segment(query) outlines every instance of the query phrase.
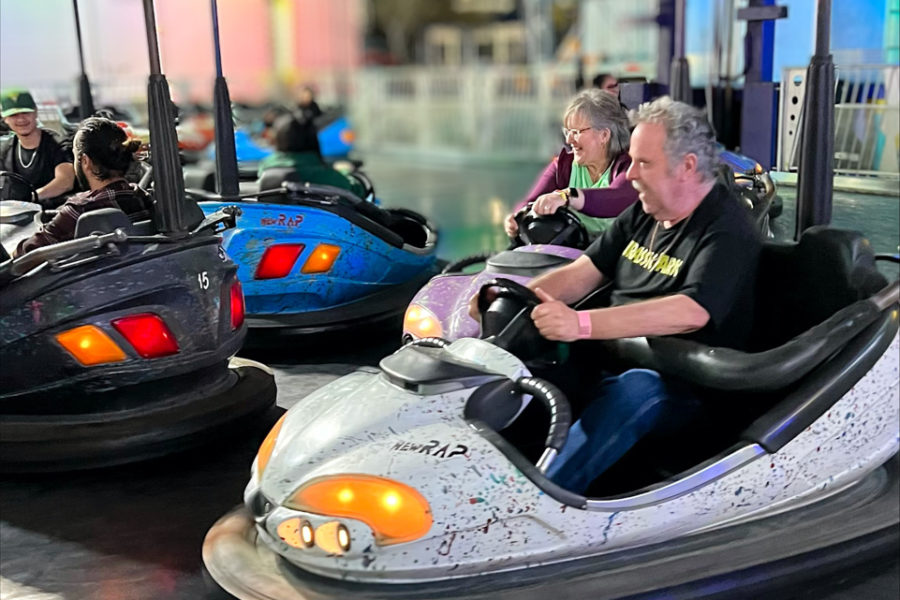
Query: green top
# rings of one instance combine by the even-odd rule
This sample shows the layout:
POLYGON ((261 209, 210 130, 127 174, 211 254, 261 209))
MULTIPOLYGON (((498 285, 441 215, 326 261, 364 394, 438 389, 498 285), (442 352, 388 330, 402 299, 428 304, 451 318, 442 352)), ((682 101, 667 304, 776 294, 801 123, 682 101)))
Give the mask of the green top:
POLYGON ((342 188, 352 192, 361 198, 365 196, 365 190, 362 184, 344 175, 325 164, 315 152, 287 153, 277 151, 260 161, 258 168, 258 177, 262 176, 263 172, 267 169, 289 167, 294 169, 302 180, 314 184, 327 185, 342 188))
POLYGON ((607 188, 610 184, 612 161, 609 166, 601 175, 596 183, 591 181, 590 175, 587 167, 573 162, 572 169, 570 177, 569 186, 581 189, 588 188, 607 188))
MULTIPOLYGON (((602 173, 597 182, 592 181, 587 167, 573 162, 572 169, 570 177, 569 186, 580 189, 591 188, 604 188, 609 187, 611 179, 612 160, 607 169, 602 173)), ((591 239, 595 238, 609 227, 614 218, 593 217, 576 211, 576 213, 588 232, 591 239)))

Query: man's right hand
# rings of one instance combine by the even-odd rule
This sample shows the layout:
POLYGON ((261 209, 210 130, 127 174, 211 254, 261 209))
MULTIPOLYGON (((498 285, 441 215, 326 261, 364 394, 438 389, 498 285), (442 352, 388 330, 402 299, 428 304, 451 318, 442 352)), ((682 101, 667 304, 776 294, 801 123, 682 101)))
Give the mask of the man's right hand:
POLYGON ((506 218, 504 224, 504 228, 506 233, 509 238, 515 238, 518 233, 518 225, 515 219, 515 213, 510 213, 506 218))

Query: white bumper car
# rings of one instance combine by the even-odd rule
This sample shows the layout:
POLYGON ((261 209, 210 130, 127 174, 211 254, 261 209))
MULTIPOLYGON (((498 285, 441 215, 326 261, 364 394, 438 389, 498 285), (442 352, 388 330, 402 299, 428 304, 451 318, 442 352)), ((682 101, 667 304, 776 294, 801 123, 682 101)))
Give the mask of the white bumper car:
POLYGON ((810 565, 843 568, 897 549, 900 517, 896 456, 900 442, 900 400, 898 396, 898 282, 889 285, 878 272, 868 242, 858 234, 821 227, 808 230, 798 243, 765 243, 758 285, 756 352, 740 352, 673 338, 631 339, 601 344, 610 360, 653 368, 701 386, 735 410, 676 438, 643 440, 582 496, 558 487, 542 474, 564 442, 571 419, 568 403, 556 387, 533 377, 517 355, 509 331, 527 320, 529 298, 514 291, 498 299, 516 314, 506 331, 488 339, 420 340, 383 359, 379 369, 363 368, 316 391, 285 414, 259 449, 241 508, 222 518, 208 533, 203 552, 208 571, 220 586, 238 598, 455 598, 638 597, 663 591, 701 597, 750 585, 758 592, 768 584, 812 576, 810 565), (544 420, 539 429, 523 423, 544 420))

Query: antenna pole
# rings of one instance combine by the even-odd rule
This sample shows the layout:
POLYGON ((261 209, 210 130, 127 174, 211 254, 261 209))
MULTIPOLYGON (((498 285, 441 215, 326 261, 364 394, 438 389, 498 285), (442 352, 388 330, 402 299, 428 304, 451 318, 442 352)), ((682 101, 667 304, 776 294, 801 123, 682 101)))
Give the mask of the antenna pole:
POLYGON ((86 72, 84 58, 82 37, 79 12, 78 7, 78 0, 73 0, 74 11, 80 68, 81 71, 79 81, 79 109, 81 120, 85 119, 92 115, 95 111, 90 83, 86 72))
POLYGON ((214 87, 214 111, 216 158, 216 184, 217 192, 222 196, 237 196, 239 192, 239 179, 230 96, 222 68, 217 7, 217 0, 211 0, 211 6, 216 72, 216 77, 214 87))

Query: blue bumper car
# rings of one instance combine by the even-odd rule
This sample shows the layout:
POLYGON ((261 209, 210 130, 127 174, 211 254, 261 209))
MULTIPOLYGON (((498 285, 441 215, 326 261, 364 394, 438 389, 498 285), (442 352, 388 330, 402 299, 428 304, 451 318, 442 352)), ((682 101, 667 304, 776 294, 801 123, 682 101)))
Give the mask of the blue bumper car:
POLYGON ((339 112, 323 114, 317 122, 319 129, 318 137, 323 157, 328 160, 346 159, 352 151, 355 138, 355 134, 346 116, 339 112))
MULTIPOLYGON (((401 315, 406 305, 418 289, 437 272, 436 256, 437 230, 422 216, 406 209, 383 209, 342 189, 287 181, 284 186, 266 190, 266 181, 261 181, 263 191, 241 202, 242 214, 238 217, 236 227, 224 232, 222 246, 236 263, 246 299, 247 321, 251 328, 276 328, 306 333, 333 330, 401 315)), ((221 209, 228 203, 212 199, 199 204, 207 216, 221 209)))

